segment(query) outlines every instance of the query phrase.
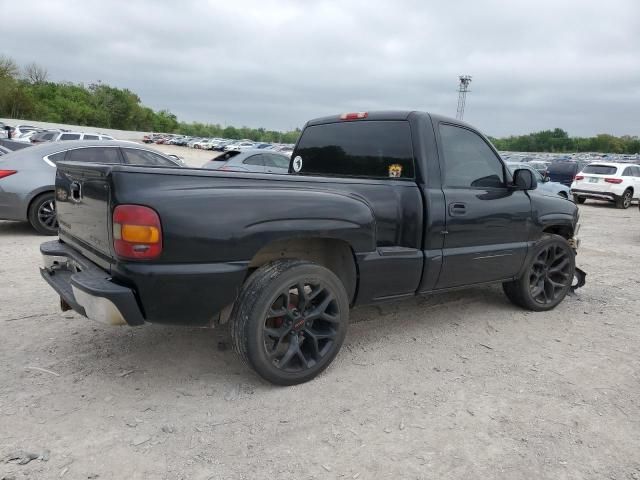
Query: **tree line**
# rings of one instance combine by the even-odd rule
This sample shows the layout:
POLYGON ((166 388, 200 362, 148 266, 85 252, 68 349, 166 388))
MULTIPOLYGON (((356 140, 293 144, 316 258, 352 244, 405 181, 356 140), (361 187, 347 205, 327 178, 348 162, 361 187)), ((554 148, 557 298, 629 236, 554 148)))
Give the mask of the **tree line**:
MULTIPOLYGON (((47 69, 32 62, 21 68, 11 58, 0 56, 0 117, 126 130, 183 134, 193 136, 230 138, 269 142, 295 143, 301 130, 282 132, 265 129, 179 121, 175 115, 167 110, 156 111, 143 105, 139 96, 130 90, 117 88, 98 82, 88 85, 49 81, 47 69)), ((524 135, 490 139, 499 150, 530 152, 573 152, 640 153, 640 139, 636 136, 617 136, 602 134, 592 137, 569 137, 567 132, 559 128, 524 135)))
POLYGON ((627 135, 619 137, 607 134, 600 134, 593 137, 570 137, 567 132, 559 128, 552 130, 545 130, 529 134, 504 138, 490 138, 497 150, 507 151, 530 152, 558 152, 562 153, 579 152, 591 152, 633 154, 640 153, 640 139, 636 136, 627 135))
POLYGON ((195 122, 190 123, 178 121, 177 116, 167 110, 156 111, 143 105, 138 95, 128 89, 121 89, 99 82, 88 85, 49 81, 47 69, 34 63, 21 67, 11 58, 0 56, 0 117, 105 128, 123 130, 184 134, 193 136, 222 137, 232 139, 250 139, 256 141, 290 143, 294 143, 300 134, 299 128, 288 133, 257 128, 225 126, 195 122))

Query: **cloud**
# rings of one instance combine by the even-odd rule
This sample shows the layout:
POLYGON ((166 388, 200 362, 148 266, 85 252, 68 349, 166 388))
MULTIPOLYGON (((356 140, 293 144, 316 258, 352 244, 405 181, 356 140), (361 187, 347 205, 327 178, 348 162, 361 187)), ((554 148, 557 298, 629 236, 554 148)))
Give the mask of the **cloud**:
POLYGON ((633 0, 611 0, 605 4, 589 0, 514 2, 459 0, 455 2, 400 0, 395 2, 354 0, 346 1, 242 0, 231 3, 190 1, 166 3, 148 0, 63 2, 32 0, 27 8, 14 9, 3 22, 3 51, 22 64, 34 61, 46 66, 54 80, 90 83, 97 80, 136 91, 144 103, 156 109, 168 108, 183 120, 284 129, 302 126, 307 119, 343 111, 404 108, 424 110, 454 116, 457 103, 457 75, 473 74, 465 118, 489 134, 499 136, 561 126, 574 135, 591 135, 599 132, 640 135, 640 3, 633 0))

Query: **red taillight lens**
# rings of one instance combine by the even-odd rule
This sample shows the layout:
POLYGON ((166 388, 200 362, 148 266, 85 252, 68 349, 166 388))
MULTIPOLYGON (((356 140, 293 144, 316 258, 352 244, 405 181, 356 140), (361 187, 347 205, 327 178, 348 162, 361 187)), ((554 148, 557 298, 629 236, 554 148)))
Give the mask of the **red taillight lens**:
POLYGON ((14 170, 0 170, 0 179, 7 177, 16 173, 18 172, 14 170))
POLYGON ((606 178, 603 180, 607 183, 615 184, 619 184, 623 182, 623 180, 618 178, 606 178))
POLYGON ((342 114, 340 118, 343 120, 350 120, 363 119, 368 117, 368 112, 354 112, 352 113, 346 113, 342 114))
POLYGON ((113 211, 113 228, 114 248, 115 252, 119 257, 136 260, 146 260, 158 257, 162 251, 162 230, 159 216, 154 210, 146 206, 134 205, 119 205, 113 211))
POLYGON ((576 175, 574 178, 574 180, 583 180, 584 178, 584 176, 582 175, 576 175))

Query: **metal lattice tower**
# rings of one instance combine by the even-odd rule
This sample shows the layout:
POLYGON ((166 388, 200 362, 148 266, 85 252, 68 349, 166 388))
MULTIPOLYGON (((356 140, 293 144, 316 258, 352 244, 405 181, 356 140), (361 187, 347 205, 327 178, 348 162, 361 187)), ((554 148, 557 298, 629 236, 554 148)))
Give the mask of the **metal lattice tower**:
POLYGON ((459 91, 458 102, 456 118, 462 121, 464 114, 466 99, 466 95, 469 91, 469 86, 473 78, 469 75, 460 75, 459 78, 459 91))

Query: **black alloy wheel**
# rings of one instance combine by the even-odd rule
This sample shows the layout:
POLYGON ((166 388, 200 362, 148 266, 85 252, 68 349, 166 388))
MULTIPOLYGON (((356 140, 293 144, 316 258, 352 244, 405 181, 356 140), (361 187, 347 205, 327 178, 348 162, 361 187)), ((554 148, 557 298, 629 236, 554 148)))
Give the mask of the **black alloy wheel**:
POLYGON ((329 289, 320 282, 311 283, 300 281, 277 293, 274 301, 268 311, 264 322, 263 331, 265 353, 275 367, 286 372, 300 372, 315 366, 330 352, 335 343, 340 318, 336 299, 329 289))
POLYGON ((231 333, 235 349, 242 359, 266 380, 279 385, 292 385, 309 381, 325 369, 337 355, 346 335, 349 315, 349 300, 342 281, 330 270, 318 264, 298 259, 283 259, 261 266, 246 281, 235 303, 231 317, 231 333))
POLYGON ((557 244, 553 244, 548 246, 539 252, 533 262, 529 270, 529 286, 531 297, 537 302, 543 305, 553 304, 560 295, 564 296, 568 287, 570 287, 573 280, 573 264, 569 256, 574 254, 557 244))
POLYGON ((547 311, 552 309, 562 302, 572 286, 575 270, 575 254, 567 239, 555 234, 545 234, 536 244, 527 264, 519 277, 511 281, 503 282, 503 288, 504 292, 510 301, 516 305, 531 311, 547 311))

